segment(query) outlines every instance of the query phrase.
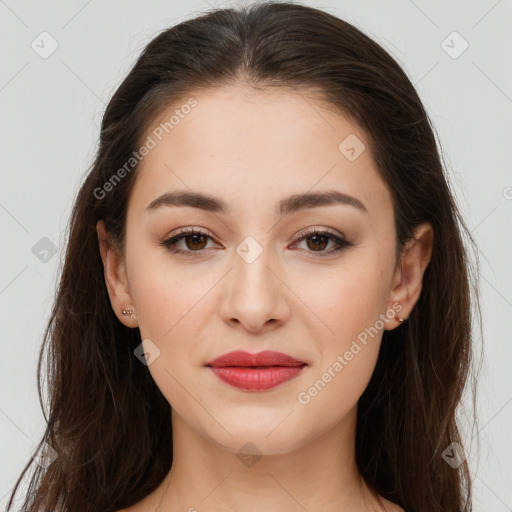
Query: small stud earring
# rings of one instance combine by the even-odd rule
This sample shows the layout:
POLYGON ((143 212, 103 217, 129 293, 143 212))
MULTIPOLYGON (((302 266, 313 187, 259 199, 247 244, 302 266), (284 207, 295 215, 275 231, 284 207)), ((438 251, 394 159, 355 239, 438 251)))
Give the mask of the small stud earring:
POLYGON ((133 314, 133 310, 129 310, 123 309, 122 312, 123 315, 129 315, 133 314))
POLYGON ((403 323, 405 319, 397 315, 396 315, 394 319, 399 322, 402 323, 403 323))

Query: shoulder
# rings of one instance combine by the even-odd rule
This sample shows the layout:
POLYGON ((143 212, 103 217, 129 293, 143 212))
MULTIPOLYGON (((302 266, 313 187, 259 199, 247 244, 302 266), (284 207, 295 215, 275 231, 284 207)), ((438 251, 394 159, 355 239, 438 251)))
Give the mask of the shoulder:
POLYGON ((385 498, 381 496, 380 495, 380 500, 381 500, 384 506, 383 512, 406 512, 402 507, 395 503, 390 501, 385 498))

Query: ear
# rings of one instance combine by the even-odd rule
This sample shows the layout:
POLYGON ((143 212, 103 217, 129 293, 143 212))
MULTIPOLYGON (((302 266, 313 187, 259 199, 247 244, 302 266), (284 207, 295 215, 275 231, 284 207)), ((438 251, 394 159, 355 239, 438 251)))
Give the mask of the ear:
MULTIPOLYGON (((422 287, 422 282, 424 273, 430 261, 432 252, 434 232, 432 226, 429 222, 425 222, 418 225, 414 230, 414 234, 413 239, 407 241, 402 251, 401 260, 397 265, 390 294, 388 308, 393 304, 399 303, 402 307, 398 314, 405 319, 408 317, 414 306, 419 298, 422 287)), ((400 325, 398 321, 394 321, 389 324, 388 330, 400 325)))
POLYGON ((99 247, 104 270, 104 275, 107 289, 112 307, 116 315, 121 322, 128 327, 137 327, 138 323, 134 308, 127 276, 125 262, 117 247, 113 242, 105 227, 104 220, 100 219, 96 225, 99 243, 99 247), (125 315, 121 312, 124 310, 132 310, 134 314, 125 315))

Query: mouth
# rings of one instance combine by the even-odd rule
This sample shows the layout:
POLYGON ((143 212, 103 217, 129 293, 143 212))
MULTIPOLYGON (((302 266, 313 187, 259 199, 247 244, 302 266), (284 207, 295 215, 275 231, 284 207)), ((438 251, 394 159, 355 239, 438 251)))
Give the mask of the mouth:
POLYGON ((261 391, 271 389, 298 376, 308 364, 285 354, 272 351, 265 351, 254 354, 243 351, 235 351, 221 356, 206 364, 220 380, 236 388, 254 391, 261 391))

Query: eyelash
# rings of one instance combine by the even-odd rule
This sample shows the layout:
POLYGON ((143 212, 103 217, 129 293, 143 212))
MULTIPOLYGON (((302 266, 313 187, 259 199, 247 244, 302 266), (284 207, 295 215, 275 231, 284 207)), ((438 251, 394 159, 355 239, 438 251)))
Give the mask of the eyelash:
MULTIPOLYGON (((300 232, 298 237, 294 243, 296 243, 313 236, 320 236, 327 237, 330 241, 334 241, 339 247, 326 251, 307 251, 313 253, 317 257, 323 257, 337 252, 354 245, 354 244, 337 236, 330 232, 323 230, 318 230, 314 229, 300 232)), ((206 249, 196 250, 197 251, 176 249, 173 245, 181 239, 196 235, 212 238, 210 234, 207 232, 191 228, 184 228, 180 230, 179 234, 161 242, 159 245, 163 246, 170 252, 174 254, 181 254, 189 257, 193 257, 199 255, 206 249)))

